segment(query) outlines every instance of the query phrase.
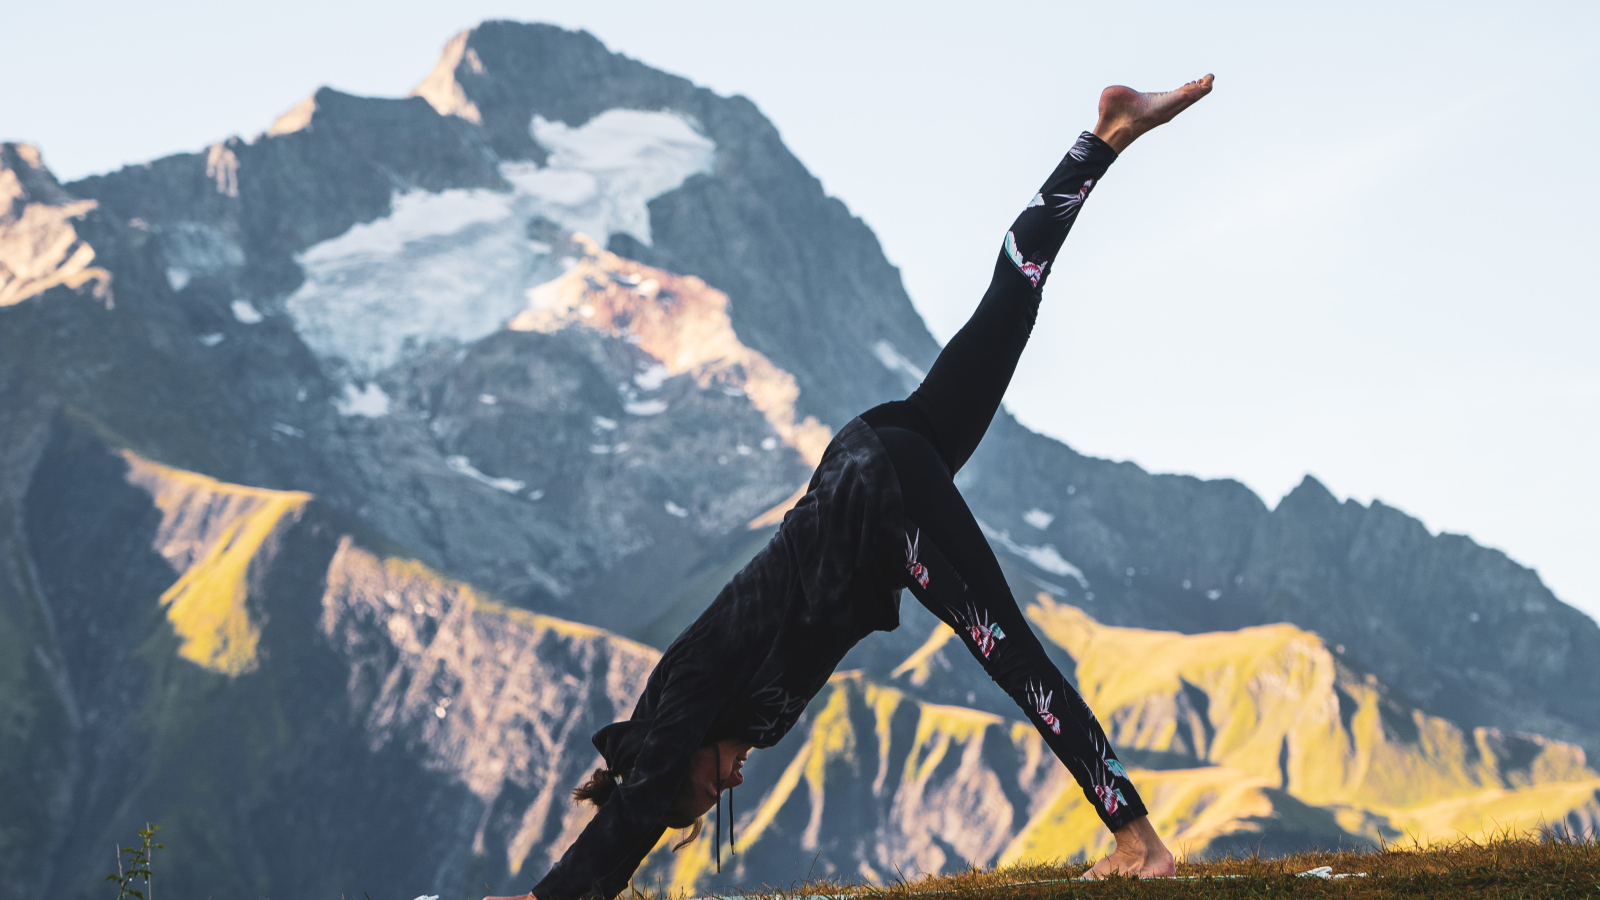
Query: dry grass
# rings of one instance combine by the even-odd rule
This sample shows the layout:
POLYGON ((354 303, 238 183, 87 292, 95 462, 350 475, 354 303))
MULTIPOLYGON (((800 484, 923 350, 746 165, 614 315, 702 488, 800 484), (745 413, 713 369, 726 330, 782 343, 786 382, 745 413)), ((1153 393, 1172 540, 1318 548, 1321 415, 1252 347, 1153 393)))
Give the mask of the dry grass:
POLYGON ((1273 859, 1242 857, 1179 865, 1178 874, 1188 880, 1141 881, 1120 878, 1096 883, 1071 881, 1087 869, 1087 864, 1063 866, 1033 865, 936 877, 879 888, 816 881, 785 891, 754 891, 722 896, 756 900, 918 900, 1023 900, 1208 897, 1383 898, 1414 897, 1485 898, 1600 898, 1600 840, 1547 833, 1543 839, 1502 838, 1405 849, 1395 846, 1368 852, 1311 852, 1273 859), (1365 877, 1328 880, 1296 874, 1327 865, 1336 873, 1365 873, 1365 877))

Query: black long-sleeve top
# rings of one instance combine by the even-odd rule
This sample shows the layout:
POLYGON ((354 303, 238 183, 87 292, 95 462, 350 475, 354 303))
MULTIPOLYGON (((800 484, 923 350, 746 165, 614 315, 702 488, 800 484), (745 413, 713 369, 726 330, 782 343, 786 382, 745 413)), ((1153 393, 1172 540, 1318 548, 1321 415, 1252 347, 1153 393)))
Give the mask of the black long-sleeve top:
POLYGON ((772 747, 787 733, 851 647, 872 631, 897 628, 904 544, 899 483, 887 454, 872 429, 857 417, 841 430, 826 450, 804 496, 788 514, 771 542, 723 588, 704 613, 673 642, 652 672, 630 719, 601 729, 593 740, 613 771, 632 770, 551 871, 532 890, 538 900, 574 900, 618 895, 666 829, 660 822, 686 779, 694 751, 715 740, 740 739, 760 748, 772 747))

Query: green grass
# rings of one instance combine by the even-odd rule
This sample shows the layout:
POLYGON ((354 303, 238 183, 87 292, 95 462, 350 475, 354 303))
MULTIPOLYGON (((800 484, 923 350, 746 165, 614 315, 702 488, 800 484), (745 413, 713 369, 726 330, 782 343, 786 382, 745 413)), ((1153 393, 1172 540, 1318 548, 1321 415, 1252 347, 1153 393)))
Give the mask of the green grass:
POLYGON ((1101 882, 1071 882, 1089 868, 1087 863, 1063 866, 1029 865, 927 878, 878 888, 834 882, 812 882, 783 891, 753 890, 720 896, 798 900, 804 895, 860 897, 864 900, 1022 900, 1209 897, 1214 898, 1392 898, 1415 897, 1484 898, 1600 898, 1600 841, 1549 836, 1542 840, 1503 838, 1404 849, 1394 846, 1367 852, 1310 852, 1273 859, 1238 857, 1179 865, 1177 874, 1189 880, 1141 880, 1116 878, 1101 882), (1365 873, 1365 877, 1330 880, 1297 875, 1320 866, 1331 866, 1334 873, 1365 873))

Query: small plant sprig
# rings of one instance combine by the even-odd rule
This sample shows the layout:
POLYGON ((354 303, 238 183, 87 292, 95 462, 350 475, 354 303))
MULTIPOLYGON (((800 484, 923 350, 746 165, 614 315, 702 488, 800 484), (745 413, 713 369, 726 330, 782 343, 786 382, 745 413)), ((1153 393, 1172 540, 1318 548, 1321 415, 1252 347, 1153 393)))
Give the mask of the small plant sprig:
POLYGON ((163 844, 151 842, 159 826, 147 823, 146 827, 137 832, 141 840, 140 847, 118 847, 117 858, 118 872, 107 876, 105 880, 117 883, 119 887, 118 900, 126 900, 131 897, 137 900, 151 900, 153 893, 151 886, 151 854, 154 849, 165 849, 163 844), (139 878, 144 879, 144 890, 135 889, 132 885, 139 878), (128 856, 128 866, 124 869, 123 856, 128 856))

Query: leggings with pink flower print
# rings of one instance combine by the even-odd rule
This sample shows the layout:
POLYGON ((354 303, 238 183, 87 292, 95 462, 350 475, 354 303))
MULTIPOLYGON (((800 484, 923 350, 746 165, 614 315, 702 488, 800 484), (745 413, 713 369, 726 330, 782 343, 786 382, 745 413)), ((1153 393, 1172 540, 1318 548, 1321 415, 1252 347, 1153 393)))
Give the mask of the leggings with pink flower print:
POLYGON ((1081 205, 1117 155, 1102 140, 1085 132, 1005 235, 991 284, 971 319, 942 351, 922 383, 908 399, 880 405, 862 415, 884 444, 899 478, 906 518, 905 585, 919 601, 954 630, 992 679, 1013 698, 1079 784, 1104 823, 1114 831, 1147 812, 1092 712, 1050 659, 1026 621, 977 522, 952 480, 974 451, 996 413, 1035 321, 1042 287, 1081 205))

